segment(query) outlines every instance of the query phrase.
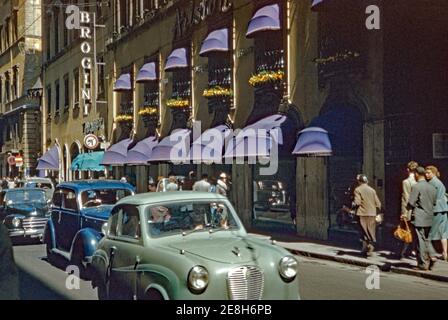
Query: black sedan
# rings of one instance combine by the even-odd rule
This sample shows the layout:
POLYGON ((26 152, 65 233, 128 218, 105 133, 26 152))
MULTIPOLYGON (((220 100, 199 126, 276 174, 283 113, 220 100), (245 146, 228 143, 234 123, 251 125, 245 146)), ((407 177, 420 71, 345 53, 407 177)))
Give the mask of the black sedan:
POLYGON ((47 197, 45 190, 41 189, 8 189, 0 192, 0 220, 6 227, 8 229, 9 235, 12 239, 42 239, 44 229, 50 213, 49 208, 49 204, 50 200, 47 197))

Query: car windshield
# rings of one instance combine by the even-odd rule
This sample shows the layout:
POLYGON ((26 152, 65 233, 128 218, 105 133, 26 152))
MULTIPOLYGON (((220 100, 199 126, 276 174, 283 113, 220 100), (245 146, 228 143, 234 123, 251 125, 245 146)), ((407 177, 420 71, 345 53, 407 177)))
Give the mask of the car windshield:
POLYGON ((226 203, 220 202, 184 202, 182 203, 177 203, 148 207, 145 212, 145 216, 149 227, 149 232, 152 237, 160 237, 178 234, 184 232, 188 233, 197 231, 222 230, 229 230, 233 231, 240 228, 234 217, 233 212, 226 203))
POLYGON ((12 206, 23 203, 44 204, 46 204, 46 196, 45 192, 40 191, 36 190, 23 190, 19 191, 12 191, 7 193, 5 197, 5 201, 8 206, 12 206))
POLYGON ((81 197, 83 207, 95 207, 103 205, 114 205, 120 200, 128 196, 132 195, 131 191, 127 189, 94 189, 82 192, 81 197))

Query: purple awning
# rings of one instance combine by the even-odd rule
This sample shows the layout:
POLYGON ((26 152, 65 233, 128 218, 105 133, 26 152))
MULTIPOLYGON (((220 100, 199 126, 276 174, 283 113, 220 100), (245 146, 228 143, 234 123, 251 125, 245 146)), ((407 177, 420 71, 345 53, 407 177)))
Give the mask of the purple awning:
POLYGON ((191 131, 187 129, 181 129, 175 131, 169 136, 163 139, 158 145, 153 148, 152 153, 150 157, 149 162, 170 162, 177 163, 186 161, 190 147, 190 139, 191 131))
POLYGON ((140 70, 137 76, 136 81, 138 83, 153 81, 157 80, 156 64, 153 62, 143 65, 143 66, 140 70))
POLYGON ((126 163, 130 165, 144 165, 148 163, 151 157, 154 147, 158 145, 158 141, 156 137, 149 137, 137 143, 135 147, 128 151, 127 156, 126 163))
POLYGON ((128 91, 132 90, 131 75, 128 73, 124 74, 122 74, 116 81, 114 85, 113 91, 128 91))
POLYGON ((262 8, 257 11, 250 21, 246 36, 249 37, 253 36, 256 33, 262 31, 276 31, 281 30, 280 17, 280 8, 278 4, 269 5, 262 8))
POLYGON ((286 116, 277 114, 265 118, 251 125, 247 126, 231 140, 227 146, 224 158, 264 157, 269 157, 274 150, 280 145, 283 145, 283 136, 281 128, 282 124, 287 120, 286 116))
POLYGON ((222 163, 223 153, 223 149, 227 140, 230 136, 232 132, 228 126, 224 125, 220 125, 220 126, 206 130, 198 139, 194 141, 190 150, 188 157, 191 161, 208 164, 213 163, 222 163))
POLYGON ((313 0, 313 2, 311 6, 313 8, 314 8, 318 5, 324 2, 326 0, 313 0))
POLYGON ((330 141, 329 136, 327 131, 321 128, 317 127, 310 127, 303 130, 299 134, 299 138, 296 146, 293 152, 294 155, 305 156, 332 156, 332 146, 330 141))
POLYGON ((184 68, 188 67, 187 52, 186 48, 182 48, 178 49, 175 49, 170 55, 167 59, 167 61, 165 67, 165 71, 170 71, 174 69, 180 68, 184 68))
POLYGON ((59 170, 59 148, 56 146, 54 146, 46 152, 39 160, 38 163, 37 170, 59 170))
POLYGON ((125 139, 115 144, 108 149, 104 154, 103 161, 102 159, 101 165, 114 165, 118 166, 126 164, 126 161, 128 150, 129 145, 132 143, 132 139, 125 139))
POLYGON ((211 52, 217 51, 224 52, 229 51, 228 29, 224 27, 224 29, 217 30, 210 33, 204 41, 201 48, 200 53, 201 56, 205 55, 211 52))

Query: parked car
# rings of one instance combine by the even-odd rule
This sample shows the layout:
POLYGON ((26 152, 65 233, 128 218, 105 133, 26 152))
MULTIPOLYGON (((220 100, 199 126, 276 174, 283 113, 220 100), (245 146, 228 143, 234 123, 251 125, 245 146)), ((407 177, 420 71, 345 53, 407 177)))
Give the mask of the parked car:
POLYGON ((98 287, 98 295, 100 299, 133 299, 176 300, 211 299, 218 300, 295 299, 299 299, 299 286, 297 274, 298 261, 284 249, 267 240, 248 235, 230 202, 223 196, 211 193, 187 192, 169 192, 138 195, 121 200, 114 208, 104 231, 106 235, 100 242, 92 258, 91 269, 93 288, 98 287))
POLYGON ((265 211, 287 211, 290 209, 289 205, 288 196, 283 184, 279 181, 271 180, 261 180, 254 182, 254 205, 255 209, 265 211))
POLYGON ((120 199, 134 194, 134 189, 130 184, 115 181, 99 180, 68 182, 59 184, 55 191, 52 202, 51 211, 51 217, 48 222, 45 229, 44 238, 48 260, 52 263, 56 254, 64 257, 72 263, 81 267, 81 272, 89 261, 99 241, 103 236, 101 232, 102 225, 108 220, 111 211, 113 207, 120 199))
POLYGON ((50 199, 47 196, 46 191, 41 189, 19 188, 7 189, 0 192, 0 221, 8 228, 9 236, 13 239, 41 239, 43 235, 45 226, 50 215, 49 206, 50 199))
POLYGON ((19 181, 17 184, 18 189, 19 188, 33 188, 42 189, 46 190, 48 198, 52 198, 55 188, 54 184, 51 179, 47 178, 31 177, 19 181))

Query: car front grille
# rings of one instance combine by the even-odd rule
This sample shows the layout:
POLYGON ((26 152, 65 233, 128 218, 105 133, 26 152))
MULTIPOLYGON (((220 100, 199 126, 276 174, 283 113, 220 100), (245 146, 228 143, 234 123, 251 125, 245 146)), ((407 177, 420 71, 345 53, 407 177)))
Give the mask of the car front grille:
POLYGON ((232 300, 261 300, 263 295, 264 285, 264 275, 262 271, 258 268, 253 266, 245 266, 233 269, 228 272, 227 282, 229 294, 229 298, 232 300))
POLYGON ((22 224, 23 228, 26 229, 44 229, 48 219, 46 218, 25 218, 27 219, 23 219, 22 224))

